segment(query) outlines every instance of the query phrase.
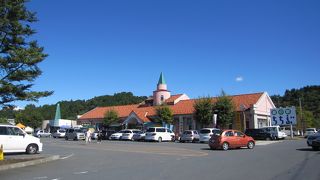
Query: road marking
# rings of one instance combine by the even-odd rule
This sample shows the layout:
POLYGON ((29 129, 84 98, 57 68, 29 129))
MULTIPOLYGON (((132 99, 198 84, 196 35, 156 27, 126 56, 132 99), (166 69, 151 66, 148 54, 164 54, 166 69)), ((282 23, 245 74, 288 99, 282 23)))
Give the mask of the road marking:
POLYGON ((81 172, 74 172, 73 174, 77 175, 81 174, 85 174, 89 172, 88 171, 85 171, 81 172))
POLYGON ((59 159, 65 160, 63 159, 67 159, 73 156, 74 154, 72 152, 72 154, 68 156, 62 157, 59 159))
POLYGON ((37 180, 40 179, 47 179, 49 177, 45 176, 41 176, 43 177, 34 177, 33 179, 37 180))

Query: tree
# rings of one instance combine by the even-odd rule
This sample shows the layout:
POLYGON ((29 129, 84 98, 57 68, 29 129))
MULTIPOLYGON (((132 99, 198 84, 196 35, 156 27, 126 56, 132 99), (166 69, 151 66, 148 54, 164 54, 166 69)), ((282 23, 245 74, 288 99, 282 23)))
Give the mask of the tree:
POLYGON ((156 108, 157 118, 158 121, 163 122, 167 124, 172 124, 173 120, 173 113, 170 107, 169 107, 165 105, 162 105, 156 108))
POLYGON ((0 106, 9 106, 12 101, 37 101, 39 98, 48 96, 52 94, 52 91, 32 91, 31 89, 33 85, 32 82, 42 73, 38 65, 38 64, 44 60, 47 55, 43 53, 43 47, 38 46, 37 41, 33 40, 30 40, 32 35, 36 33, 30 26, 30 24, 37 21, 35 13, 27 10, 25 6, 26 0, 0 0, 0 106))
POLYGON ((40 113, 37 109, 35 105, 30 104, 25 107, 25 110, 17 112, 16 117, 15 116, 16 123, 21 123, 27 126, 29 126, 35 129, 41 127, 43 118, 40 113))
POLYGON ((213 107, 212 98, 208 97, 204 97, 200 98, 195 101, 194 108, 195 112, 194 113, 195 119, 199 121, 202 125, 208 125, 211 121, 212 123, 213 117, 213 107))
POLYGON ((105 126, 109 126, 113 123, 118 121, 116 120, 120 119, 118 118, 118 114, 117 111, 113 110, 108 110, 105 114, 104 118, 103 123, 105 126))
POLYGON ((217 112, 217 123, 218 127, 225 128, 229 128, 229 125, 231 125, 234 117, 235 112, 235 108, 234 106, 231 98, 227 96, 225 92, 223 91, 222 90, 220 97, 219 95, 213 109, 217 112))

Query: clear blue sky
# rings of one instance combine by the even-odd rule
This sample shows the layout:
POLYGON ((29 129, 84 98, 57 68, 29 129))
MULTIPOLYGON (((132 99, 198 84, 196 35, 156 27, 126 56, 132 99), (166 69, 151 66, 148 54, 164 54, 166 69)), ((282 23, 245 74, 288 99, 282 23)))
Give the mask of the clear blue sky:
MULTIPOLYGON (((34 0, 28 4, 28 8, 37 12, 38 22, 32 25, 39 32, 34 36, 50 56, 39 65, 43 71, 43 75, 35 81, 34 90, 55 90, 55 94, 50 97, 41 99, 37 105, 52 104, 62 100, 88 99, 96 96, 110 94, 125 91, 130 91, 137 95, 144 95, 149 96, 156 87, 160 72, 164 73, 171 94, 185 93, 192 98, 207 95, 217 96, 223 88, 227 94, 239 94, 266 91, 271 95, 278 94, 282 95, 286 89, 299 88, 308 85, 320 85, 320 0, 314 0, 260 0, 227 0, 191 1, 183 0, 179 1, 167 0, 114 0, 110 1, 78 0, 59 1, 55 0, 34 0)), ((15 103, 21 106, 27 103, 15 103)))

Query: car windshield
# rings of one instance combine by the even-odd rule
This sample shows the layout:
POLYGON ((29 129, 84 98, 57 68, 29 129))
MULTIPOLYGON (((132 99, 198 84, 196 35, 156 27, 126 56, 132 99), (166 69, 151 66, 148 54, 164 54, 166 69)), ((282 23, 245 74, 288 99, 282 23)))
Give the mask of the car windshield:
POLYGON ((190 131, 185 131, 184 134, 192 134, 192 132, 190 131))
POLYGON ((63 133, 67 131, 63 129, 62 129, 61 129, 58 131, 63 133))
POLYGON ((155 128, 150 128, 146 131, 149 132, 155 132, 155 128))
POLYGON ((132 131, 126 130, 127 131, 123 131, 123 133, 132 133, 132 131))
POLYGON ((80 129, 75 129, 75 132, 80 133, 84 132, 80 129))
POLYGON ((306 131, 314 131, 314 129, 312 128, 307 128, 306 131))
POLYGON ((211 130, 207 129, 204 129, 200 130, 200 133, 203 134, 207 134, 211 133, 211 130))
POLYGON ((141 131, 136 130, 134 131, 132 132, 134 133, 141 133, 141 131))

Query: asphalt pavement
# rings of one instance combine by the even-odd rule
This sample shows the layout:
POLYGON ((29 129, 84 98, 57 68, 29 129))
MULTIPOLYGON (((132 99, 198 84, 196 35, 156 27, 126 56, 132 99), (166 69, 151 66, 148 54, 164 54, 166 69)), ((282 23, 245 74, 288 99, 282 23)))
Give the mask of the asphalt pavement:
POLYGON ((273 179, 290 180, 301 179, 316 180, 320 180, 320 172, 318 167, 320 160, 320 151, 313 151, 306 144, 306 140, 292 140, 276 141, 270 142, 266 141, 258 142, 255 148, 251 150, 245 148, 226 151, 216 150, 210 150, 207 144, 189 143, 179 143, 165 142, 161 143, 118 141, 102 141, 101 145, 94 142, 86 145, 84 141, 66 141, 62 139, 57 139, 43 138, 44 148, 43 154, 53 154, 60 155, 60 159, 53 162, 0 172, 1 180, 34 180, 38 179, 51 180, 89 180, 115 179, 120 180, 142 180, 146 179, 150 180, 171 179, 192 180, 197 179, 201 180, 248 179, 269 180, 273 179))

